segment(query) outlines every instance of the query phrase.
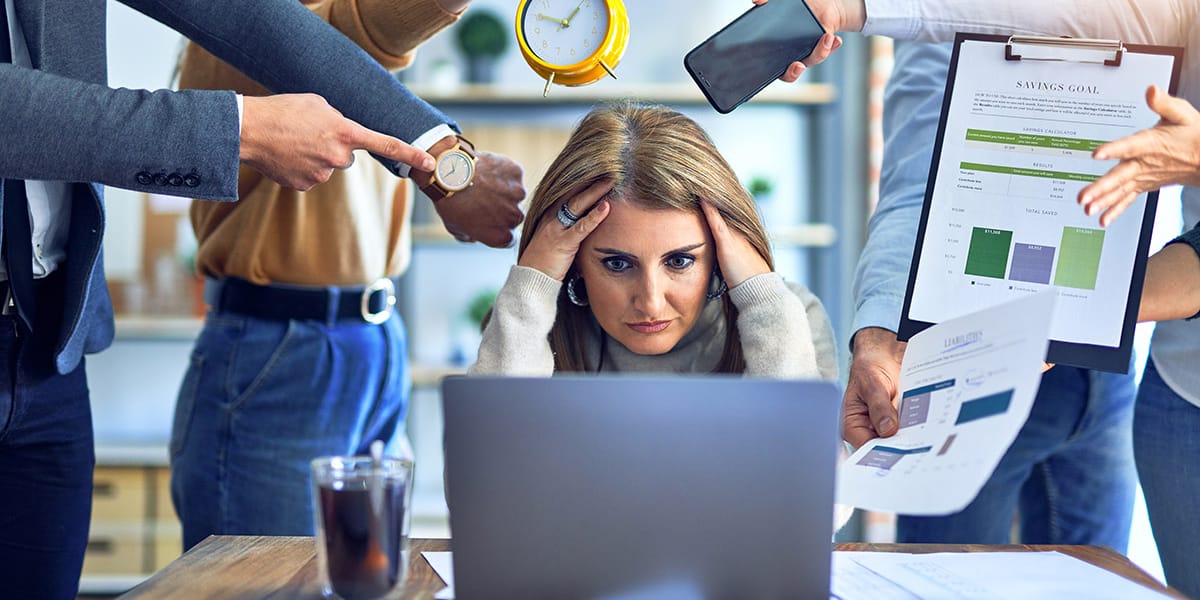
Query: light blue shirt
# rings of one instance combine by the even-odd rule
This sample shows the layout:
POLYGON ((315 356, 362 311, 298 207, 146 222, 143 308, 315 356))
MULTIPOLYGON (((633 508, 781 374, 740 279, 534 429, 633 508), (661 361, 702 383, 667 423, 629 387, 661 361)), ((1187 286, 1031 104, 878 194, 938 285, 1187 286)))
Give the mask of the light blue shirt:
POLYGON ((900 319, 941 109, 942 96, 929 94, 930 89, 945 89, 951 46, 897 42, 895 55, 898 68, 893 73, 885 91, 883 116, 884 150, 879 203, 869 222, 869 235, 856 269, 854 284, 855 313, 851 331, 856 332, 865 327, 879 327, 896 332, 900 319))

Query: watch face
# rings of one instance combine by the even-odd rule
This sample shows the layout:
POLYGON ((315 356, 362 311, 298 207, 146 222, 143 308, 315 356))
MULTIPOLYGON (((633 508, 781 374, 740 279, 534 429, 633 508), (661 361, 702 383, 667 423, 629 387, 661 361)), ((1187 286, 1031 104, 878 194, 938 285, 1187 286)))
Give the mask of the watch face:
POLYGON ((447 190, 456 191, 465 188, 472 180, 474 164, 467 155, 457 149, 441 156, 437 164, 437 175, 439 180, 447 190))
POLYGON ((552 65, 571 65, 581 62, 594 54, 602 44, 609 29, 609 17, 608 8, 604 0, 528 0, 521 19, 521 26, 529 48, 543 61, 552 65))

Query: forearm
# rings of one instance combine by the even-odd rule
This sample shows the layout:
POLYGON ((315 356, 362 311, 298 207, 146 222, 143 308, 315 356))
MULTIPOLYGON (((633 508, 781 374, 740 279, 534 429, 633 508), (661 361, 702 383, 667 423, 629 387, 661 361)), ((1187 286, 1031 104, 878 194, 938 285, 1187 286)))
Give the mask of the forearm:
POLYGON ((484 330, 476 363, 467 372, 472 375, 494 375, 546 377, 554 373, 554 358, 549 346, 548 335, 556 319, 557 303, 561 283, 533 269, 515 266, 510 271, 507 281, 497 296, 489 322, 484 330))
POLYGON ((896 45, 896 67, 885 91, 883 122, 885 140, 879 202, 868 224, 869 234, 856 268, 854 283, 855 313, 851 333, 869 326, 897 330, 899 324, 932 156, 950 55, 949 46, 903 42, 896 45))
POLYGON ((1196 12, 1195 2, 1188 0, 1006 0, 1002 2, 970 2, 958 0, 866 0, 864 21, 846 23, 849 30, 862 23, 862 32, 918 41, 951 41, 957 31, 994 34, 1018 34, 1120 39, 1128 43, 1183 45, 1187 40, 1196 12))
POLYGON ((112 89, 100 84, 87 83, 9 64, 0 64, 0 169, 7 177, 90 182, 139 191, 211 199, 236 200, 239 144, 235 95, 228 92, 179 92, 112 89), (196 185, 162 186, 138 177, 139 173, 194 175, 196 185))
MULTIPOLYGON (((127 4, 177 30, 276 93, 317 93, 347 117, 371 129, 409 142, 439 124, 454 124, 448 117, 415 96, 379 65, 363 56, 361 49, 299 3, 292 0, 261 0, 251 3, 234 0, 122 0, 127 4)), ((406 172, 396 160, 380 160, 394 173, 406 172)))
POLYGON ((1191 318, 1200 311, 1200 257, 1192 247, 1182 242, 1168 245, 1149 259, 1139 312, 1138 321, 1162 321, 1191 318))

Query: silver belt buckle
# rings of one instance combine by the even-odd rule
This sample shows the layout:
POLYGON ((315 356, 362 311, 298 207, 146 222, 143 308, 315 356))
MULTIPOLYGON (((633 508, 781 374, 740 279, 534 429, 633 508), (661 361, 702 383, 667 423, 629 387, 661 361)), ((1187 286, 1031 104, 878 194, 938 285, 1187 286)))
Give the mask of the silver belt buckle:
POLYGON ((373 324, 382 324, 390 318, 396 303, 395 286, 392 280, 385 277, 374 281, 363 290, 361 298, 361 316, 367 322, 373 324), (384 308, 377 312, 371 312, 370 307, 370 300, 375 292, 386 292, 386 303, 384 308))

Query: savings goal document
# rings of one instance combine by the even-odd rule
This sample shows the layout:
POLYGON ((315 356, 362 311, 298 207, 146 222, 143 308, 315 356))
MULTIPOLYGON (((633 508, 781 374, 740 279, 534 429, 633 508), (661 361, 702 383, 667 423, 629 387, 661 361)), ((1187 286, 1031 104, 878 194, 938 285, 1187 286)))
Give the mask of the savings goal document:
POLYGON ((1145 104, 1144 93, 1151 83, 1170 90, 1175 56, 1126 52, 1119 67, 1070 61, 1005 60, 1003 43, 963 39, 960 46, 952 96, 946 110, 935 181, 927 195, 922 236, 909 289, 905 321, 935 323, 1054 287, 1060 299, 1050 334, 1051 340, 1113 348, 1121 346, 1124 329, 1133 325, 1128 309, 1140 238, 1148 233, 1145 193, 1107 228, 1101 227, 1097 216, 1088 217, 1077 202, 1078 192, 1117 163, 1092 159, 1091 151, 1099 145, 1153 126, 1159 119, 1145 104))

